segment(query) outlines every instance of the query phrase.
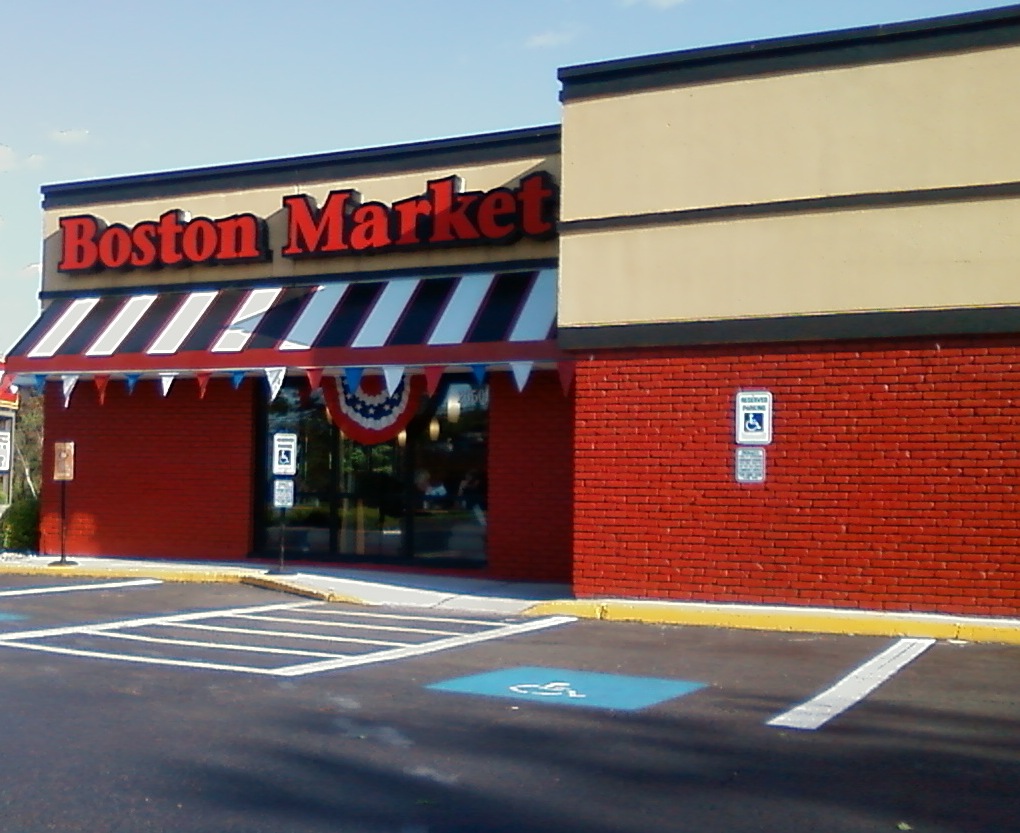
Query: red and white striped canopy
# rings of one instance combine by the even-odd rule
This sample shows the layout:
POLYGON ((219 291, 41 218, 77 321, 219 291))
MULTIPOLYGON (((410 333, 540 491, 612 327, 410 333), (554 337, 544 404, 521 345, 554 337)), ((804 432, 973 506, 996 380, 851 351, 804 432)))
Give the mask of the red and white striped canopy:
POLYGON ((282 367, 301 368, 463 365, 553 361, 563 357, 556 345, 556 271, 551 269, 435 277, 395 277, 384 280, 345 280, 309 286, 204 289, 188 292, 147 292, 131 295, 85 295, 54 300, 8 356, 8 373, 104 375, 123 373, 235 371, 282 367))

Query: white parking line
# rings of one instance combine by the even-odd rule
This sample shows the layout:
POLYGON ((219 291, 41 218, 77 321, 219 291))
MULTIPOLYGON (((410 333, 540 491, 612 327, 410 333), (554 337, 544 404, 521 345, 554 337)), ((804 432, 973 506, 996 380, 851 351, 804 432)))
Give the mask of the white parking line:
POLYGON ((817 729, 864 698, 935 643, 935 639, 903 638, 853 671, 831 687, 802 704, 769 720, 766 725, 807 730, 817 729))
MULTIPOLYGON (((407 658, 552 627, 574 621, 572 616, 549 617, 520 623, 495 622, 483 619, 458 619, 457 623, 477 627, 476 632, 458 633, 434 629, 324 621, 320 618, 299 618, 258 614, 300 610, 304 613, 334 613, 321 602, 293 602, 288 603, 130 619, 91 625, 82 625, 0 634, 0 646, 81 657, 166 666, 212 669, 273 676, 291 677, 407 658), (150 645, 266 654, 307 658, 315 661, 272 667, 250 666, 168 656, 150 656, 109 652, 42 642, 63 637, 103 637, 150 645), (375 646, 376 650, 351 655, 328 650, 313 651, 239 642, 212 642, 151 636, 137 631, 144 629, 190 629, 264 639, 309 640, 321 643, 348 643, 375 646), (324 625, 331 629, 336 627, 444 637, 425 642, 403 642, 344 635, 333 630, 329 635, 307 631, 309 627, 322 629, 324 625), (260 620, 300 625, 307 629, 274 630, 206 624, 210 620, 228 621, 233 620, 260 620)), ((353 613, 431 623, 445 620, 440 617, 353 613)))
POLYGON ((139 586, 163 584, 162 580, 150 579, 132 580, 94 584, 49 587, 25 588, 14 590, 0 591, 0 597, 9 597, 96 590, 103 590, 139 586))

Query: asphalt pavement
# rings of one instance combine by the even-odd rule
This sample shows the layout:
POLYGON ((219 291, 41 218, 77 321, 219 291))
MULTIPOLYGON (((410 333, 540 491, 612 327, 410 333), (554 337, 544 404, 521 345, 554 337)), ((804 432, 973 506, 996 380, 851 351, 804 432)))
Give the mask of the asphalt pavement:
POLYGON ((834 608, 676 602, 624 598, 573 598, 569 585, 503 581, 494 579, 387 570, 301 565, 278 570, 276 566, 252 563, 84 557, 71 556, 72 566, 55 566, 55 557, 8 553, 0 554, 0 575, 60 575, 84 578, 154 578, 171 582, 242 583, 325 601, 536 616, 561 615, 604 620, 794 632, 947 639, 1020 645, 1020 619, 849 610, 834 608))

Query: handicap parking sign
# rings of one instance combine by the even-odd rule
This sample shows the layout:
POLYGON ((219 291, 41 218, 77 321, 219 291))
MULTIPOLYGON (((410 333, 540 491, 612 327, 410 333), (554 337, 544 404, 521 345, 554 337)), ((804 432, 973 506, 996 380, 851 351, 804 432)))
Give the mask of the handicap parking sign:
POLYGON ((452 679, 428 686, 432 690, 536 702, 562 706, 634 711, 686 695, 705 687, 704 683, 675 679, 631 676, 582 671, 571 669, 536 667, 518 667, 452 679))
POLYGON ((737 444, 767 445, 772 442, 772 411, 773 399, 771 391, 758 390, 754 391, 741 391, 737 393, 735 421, 736 425, 736 440, 737 444))

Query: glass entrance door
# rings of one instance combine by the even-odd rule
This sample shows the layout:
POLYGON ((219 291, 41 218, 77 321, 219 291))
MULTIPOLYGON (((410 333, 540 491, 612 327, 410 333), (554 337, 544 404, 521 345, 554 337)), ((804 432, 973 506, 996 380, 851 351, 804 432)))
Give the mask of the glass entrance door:
POLYGON ((445 381, 435 396, 425 399, 406 430, 394 439, 369 447, 344 436, 329 420, 320 394, 304 395, 297 385, 286 385, 268 409, 265 422, 265 499, 256 538, 260 555, 277 555, 283 536, 288 559, 338 562, 407 563, 441 566, 484 565, 487 516, 488 389, 455 376, 445 381), (282 517, 272 506, 272 477, 268 460, 273 433, 289 431, 298 435, 298 471, 295 481, 295 506, 282 517))

